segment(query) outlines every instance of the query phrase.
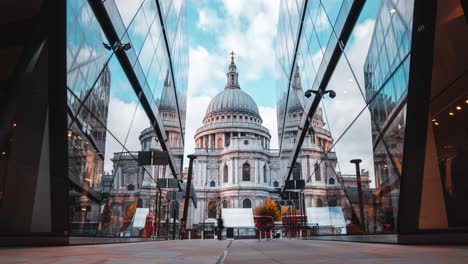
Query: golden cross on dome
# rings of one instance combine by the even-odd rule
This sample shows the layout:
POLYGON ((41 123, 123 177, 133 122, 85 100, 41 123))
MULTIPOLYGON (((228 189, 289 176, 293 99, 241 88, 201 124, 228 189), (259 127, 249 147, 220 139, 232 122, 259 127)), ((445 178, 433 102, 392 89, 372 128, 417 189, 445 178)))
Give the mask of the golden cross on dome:
POLYGON ((234 58, 234 54, 235 54, 232 50, 230 54, 231 54, 231 61, 233 64, 234 58))

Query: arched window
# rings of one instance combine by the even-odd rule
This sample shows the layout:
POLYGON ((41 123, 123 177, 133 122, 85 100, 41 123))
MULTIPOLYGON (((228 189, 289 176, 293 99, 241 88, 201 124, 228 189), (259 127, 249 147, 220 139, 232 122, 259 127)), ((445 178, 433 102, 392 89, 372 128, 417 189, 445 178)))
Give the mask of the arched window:
POLYGON ((226 183, 228 182, 228 166, 226 165, 224 165, 223 172, 223 182, 226 183))
POLYGON ((217 140, 217 147, 218 149, 223 148, 223 141, 221 137, 220 136, 217 140))
POLYGON ((328 206, 331 207, 336 207, 337 205, 337 200, 334 198, 330 198, 328 201, 328 206))
POLYGON ((207 206, 208 212, 208 218, 216 218, 217 208, 216 201, 210 201, 208 204, 208 208, 207 206))
POLYGON ((296 162, 293 170, 293 180, 300 180, 301 178, 301 164, 296 162))
POLYGON ((323 207, 323 203, 322 199, 318 198, 317 201, 317 207, 323 207))
POLYGON ((315 176, 315 181, 321 181, 321 174, 320 167, 318 163, 317 162, 314 166, 315 176))
POLYGON ((243 200, 243 208, 252 208, 252 204, 250 199, 247 199, 243 200))
POLYGON ((229 202, 226 200, 224 200, 222 204, 223 208, 229 208, 229 202))
POLYGON ((263 177, 264 183, 267 183, 267 168, 265 164, 263 167, 263 177))
POLYGON ((243 166, 242 175, 242 180, 245 181, 250 181, 250 165, 247 163, 246 162, 243 166))
POLYGON ((335 180, 332 176, 332 178, 329 178, 329 184, 331 185, 335 184, 335 180))
POLYGON ((138 198, 137 204, 137 208, 143 208, 143 200, 140 198, 138 198))
POLYGON ((273 186, 275 187, 279 187, 279 182, 278 181, 274 181, 273 186))
POLYGON ((214 180, 211 180, 210 185, 210 187, 215 187, 216 184, 214 180))

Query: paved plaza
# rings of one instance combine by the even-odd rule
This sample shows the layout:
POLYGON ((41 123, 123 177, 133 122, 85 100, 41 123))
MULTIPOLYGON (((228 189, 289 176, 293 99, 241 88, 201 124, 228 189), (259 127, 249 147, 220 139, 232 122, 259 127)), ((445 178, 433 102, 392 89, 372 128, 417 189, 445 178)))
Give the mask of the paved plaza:
POLYGON ((78 246, 54 247, 16 248, 0 248, 0 263, 94 263, 179 263, 254 263, 258 264, 263 263, 468 263, 468 246, 417 246, 321 241, 284 240, 243 240, 227 241, 205 240, 164 241, 133 243, 78 246))

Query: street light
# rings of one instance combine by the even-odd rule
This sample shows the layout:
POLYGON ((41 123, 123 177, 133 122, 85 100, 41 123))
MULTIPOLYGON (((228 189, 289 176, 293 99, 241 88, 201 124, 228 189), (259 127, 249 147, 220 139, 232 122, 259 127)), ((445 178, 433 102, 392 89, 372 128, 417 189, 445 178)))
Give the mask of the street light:
POLYGON ((304 95, 305 95, 306 98, 310 98, 312 95, 313 94, 317 95, 322 96, 328 93, 330 98, 332 99, 336 97, 336 92, 333 90, 327 90, 323 92, 320 91, 322 90, 312 90, 308 89, 310 90, 306 90, 304 95))
POLYGON ((361 222, 361 227, 363 232, 366 233, 366 225, 365 220, 363 203, 362 198, 361 176, 360 173, 360 163, 363 161, 360 159, 354 159, 349 162, 355 164, 356 170, 357 189, 358 193, 358 198, 360 214, 361 222))

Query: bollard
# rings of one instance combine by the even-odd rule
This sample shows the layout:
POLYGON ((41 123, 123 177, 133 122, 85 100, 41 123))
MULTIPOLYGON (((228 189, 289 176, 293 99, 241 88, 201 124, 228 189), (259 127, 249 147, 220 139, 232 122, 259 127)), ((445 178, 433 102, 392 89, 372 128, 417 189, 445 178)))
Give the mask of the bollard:
POLYGON ((280 234, 280 239, 284 238, 283 237, 283 233, 281 229, 280 234))
POLYGON ((300 230, 300 239, 302 239, 302 230, 300 230))
POLYGON ((274 231, 270 230, 270 239, 273 239, 273 232, 274 231))
POLYGON ((188 236, 188 240, 191 240, 191 231, 190 229, 188 236))
POLYGON ((204 240, 204 231, 202 231, 201 234, 201 239, 204 240))

